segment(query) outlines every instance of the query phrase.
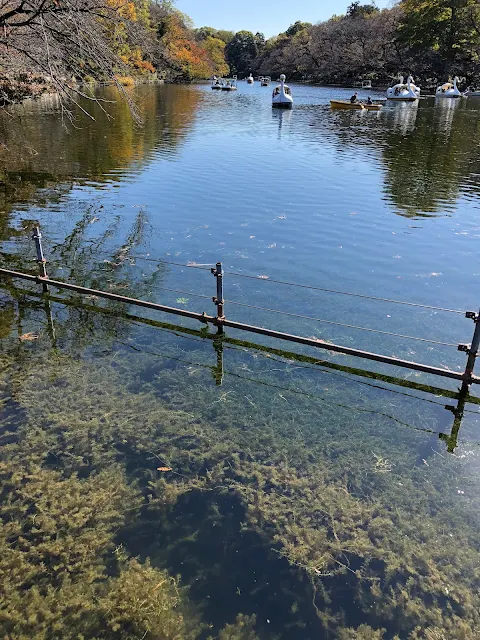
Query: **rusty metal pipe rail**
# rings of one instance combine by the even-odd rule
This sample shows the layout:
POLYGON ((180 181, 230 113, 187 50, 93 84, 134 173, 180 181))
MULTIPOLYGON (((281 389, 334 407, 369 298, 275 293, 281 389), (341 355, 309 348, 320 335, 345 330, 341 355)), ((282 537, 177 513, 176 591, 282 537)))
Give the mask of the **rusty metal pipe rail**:
POLYGON ((17 278, 61 289, 71 290, 82 294, 91 295, 123 303, 181 316, 212 324, 221 329, 225 327, 241 330, 282 340, 353 356, 382 363, 465 382, 480 384, 480 377, 410 361, 334 344, 320 340, 290 334, 229 320, 224 317, 210 316, 204 313, 195 312, 128 297, 118 294, 88 288, 73 284, 2 268, 0 268, 0 275, 11 278, 17 278))
MULTIPOLYGON (((396 358, 392 356, 387 356, 334 344, 320 340, 298 336, 232 321, 226 319, 221 322, 227 327, 244 330, 254 333, 323 349, 387 364, 453 379, 463 381, 470 378, 463 373, 456 372, 448 369, 444 369, 396 358)), ((472 376, 470 381, 474 383, 480 383, 480 377, 476 376, 472 376)))
POLYGON ((32 281, 38 284, 45 284, 52 287, 74 291, 78 293, 104 298, 127 304, 134 305, 194 319, 204 322, 216 323, 216 318, 205 314, 167 306, 151 302, 128 297, 118 294, 88 288, 73 284, 42 277, 30 274, 26 274, 2 268, 0 268, 0 275, 13 278, 17 278, 32 281))

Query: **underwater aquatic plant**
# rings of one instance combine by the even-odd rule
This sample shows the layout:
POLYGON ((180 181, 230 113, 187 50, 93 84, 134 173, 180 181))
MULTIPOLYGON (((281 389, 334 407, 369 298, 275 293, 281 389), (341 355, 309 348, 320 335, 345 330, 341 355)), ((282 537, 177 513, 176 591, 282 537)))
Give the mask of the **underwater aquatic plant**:
MULTIPOLYGON (((155 625, 188 634, 199 618, 188 600, 205 605, 195 584, 222 576, 222 559, 235 554, 238 537, 247 536, 294 572, 277 589, 292 612, 284 631, 252 618, 237 618, 237 629, 231 626, 236 614, 255 613, 241 598, 234 615, 216 622, 214 633, 256 633, 266 637, 302 637, 302 624, 313 615, 311 634, 364 638, 436 639, 441 630, 450 638, 473 638, 479 625, 479 551, 474 520, 455 494, 445 493, 445 477, 463 473, 462 460, 437 456, 428 467, 411 463, 418 432, 411 432, 409 445, 393 446, 384 413, 362 408, 356 412, 349 409, 349 396, 355 394, 347 383, 318 402, 316 383, 302 376, 296 385, 286 363, 280 374, 270 371, 271 361, 250 358, 246 375, 262 372, 262 388, 240 379, 220 389, 211 386, 210 369, 203 369, 202 351, 185 359, 200 372, 188 376, 177 346, 159 345, 151 355, 140 352, 145 337, 140 334, 134 349, 120 348, 107 324, 101 347, 90 346, 87 334, 79 342, 69 341, 71 327, 58 325, 57 338, 67 347, 51 351, 44 340, 25 346, 12 337, 0 357, 0 395, 16 402, 16 423, 10 415, 5 418, 9 438, 2 450, 4 495, 10 496, 0 511, 10 535, 3 543, 8 571, 13 571, 10 558, 17 559, 22 569, 0 603, 10 629, 29 635, 17 612, 24 607, 33 626, 48 635, 54 625, 82 625, 93 634, 153 634, 155 625), (210 564, 200 557, 201 546, 196 546, 203 520, 212 526, 202 531, 202 544, 215 529, 222 540, 222 558, 210 564), (180 572, 183 584, 192 586, 188 595, 179 586, 172 558, 183 549, 192 550, 180 572), (142 561, 128 559, 145 530, 154 532, 142 561), (146 591, 138 612, 134 593, 144 580, 146 591), (229 528, 231 510, 238 510, 241 526, 229 528), (187 528, 182 523, 182 509, 191 510, 193 520, 187 528), (121 539, 127 556, 120 560, 113 550, 121 539), (278 386, 278 375, 289 376, 289 389, 278 386), (209 513, 195 514, 194 504, 204 503, 209 513), (162 620, 156 620, 157 603, 164 611, 162 620)), ((468 500, 468 479, 462 476, 462 500, 468 500)), ((423 422, 435 419, 427 412, 421 415, 423 422)), ((202 618, 210 626, 211 609, 202 618)))

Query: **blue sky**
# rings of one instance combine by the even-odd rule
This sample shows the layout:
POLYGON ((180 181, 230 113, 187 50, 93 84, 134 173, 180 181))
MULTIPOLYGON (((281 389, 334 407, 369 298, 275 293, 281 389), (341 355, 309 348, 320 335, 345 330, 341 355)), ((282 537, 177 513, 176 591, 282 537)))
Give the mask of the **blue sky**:
MULTIPOLYGON (((244 29, 255 32, 259 31, 270 37, 286 30, 288 26, 297 20, 306 21, 313 23, 327 19, 334 14, 343 14, 351 1, 339 0, 298 0, 294 2, 283 0, 244 0, 240 2, 232 2, 232 0, 177 0, 176 5, 179 10, 188 14, 193 20, 196 27, 209 26, 237 31, 244 29)), ((377 5, 382 8, 393 4, 388 0, 378 0, 377 5)), ((366 4, 370 0, 362 0, 366 4)))

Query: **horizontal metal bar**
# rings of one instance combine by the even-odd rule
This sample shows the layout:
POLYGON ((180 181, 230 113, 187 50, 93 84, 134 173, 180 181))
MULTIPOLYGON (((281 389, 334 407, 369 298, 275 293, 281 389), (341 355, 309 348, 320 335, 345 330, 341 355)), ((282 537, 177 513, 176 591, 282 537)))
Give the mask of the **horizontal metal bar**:
POLYGON ((28 280, 40 283, 47 283, 51 286, 61 289, 65 289, 112 300, 194 319, 204 322, 249 332, 291 342, 366 359, 382 363, 462 381, 469 381, 480 384, 480 377, 474 375, 470 380, 466 379, 465 374, 449 370, 414 362, 338 345, 317 339, 308 338, 233 321, 224 318, 218 319, 212 316, 166 306, 116 294, 83 287, 73 284, 0 268, 0 275, 28 280))
MULTIPOLYGON (((365 351, 338 345, 320 340, 298 336, 263 328, 224 319, 221 321, 224 326, 232 328, 246 331, 279 339, 349 355, 355 356, 370 360, 441 376, 462 381, 465 379, 464 374, 450 370, 431 366, 365 351)), ((472 382, 480 383, 480 378, 475 377, 472 382)))
POLYGON ((61 289, 71 290, 80 293, 108 299, 127 304, 134 305, 159 311, 173 314, 198 320, 202 322, 209 322, 213 324, 216 322, 215 317, 200 313, 172 307, 128 297, 118 294, 88 288, 73 284, 14 271, 1 268, 0 274, 8 277, 17 278, 33 281, 37 283, 47 283, 49 286, 61 289))
MULTIPOLYGON (((397 378, 387 374, 353 367, 349 365, 319 359, 310 355, 293 352, 224 335, 222 339, 225 344, 243 348, 256 350, 298 362, 306 363, 359 377, 419 391, 425 393, 441 396, 452 399, 458 399, 460 392, 421 383, 410 379, 397 378)), ((156 328, 167 330, 177 335, 182 334, 212 340, 216 340, 216 334, 205 333, 201 330, 134 315, 127 312, 123 312, 119 315, 126 320, 132 321, 156 328)), ((118 314, 110 309, 53 295, 49 293, 47 297, 49 301, 68 306, 79 306, 88 311, 109 315, 118 314)), ((44 298, 42 293, 15 287, 15 291, 35 298, 44 298)), ((480 398, 469 394, 467 402, 480 405, 480 398)))

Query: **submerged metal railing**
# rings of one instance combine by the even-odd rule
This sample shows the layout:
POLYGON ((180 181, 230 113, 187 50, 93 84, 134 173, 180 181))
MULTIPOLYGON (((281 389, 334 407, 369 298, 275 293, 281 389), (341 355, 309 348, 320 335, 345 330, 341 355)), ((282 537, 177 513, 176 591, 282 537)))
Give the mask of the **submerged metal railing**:
MULTIPOLYGON (((212 299, 216 307, 215 316, 173 307, 130 297, 115 293, 93 289, 75 284, 49 278, 47 274, 46 263, 42 246, 40 229, 35 227, 33 237, 36 249, 38 269, 38 275, 29 274, 0 267, 0 275, 6 278, 21 279, 41 284, 43 292, 47 293, 50 287, 73 291, 82 294, 110 300, 192 319, 215 326, 219 335, 223 334, 226 327, 333 352, 357 357, 368 360, 461 381, 463 391, 467 391, 470 384, 480 384, 480 377, 474 375, 474 369, 480 345, 480 312, 467 311, 464 316, 474 321, 474 330, 471 343, 455 345, 430 339, 421 338, 328 321, 323 322, 395 336, 428 342, 441 345, 456 346, 458 350, 467 353, 467 361, 463 372, 425 364, 336 344, 319 339, 306 337, 231 320, 225 316, 224 273, 221 261, 210 269, 216 281, 216 294, 212 299)), ((459 313, 464 313, 455 310, 358 294, 354 294, 328 289, 279 281, 271 280, 282 284, 376 300, 398 304, 459 313)), ((305 319, 316 320, 321 319, 230 301, 233 304, 305 319)), ((208 265, 180 265, 206 268, 208 265)), ((158 262, 166 261, 149 259, 158 262)), ((245 275, 232 273, 232 275, 245 275)))

